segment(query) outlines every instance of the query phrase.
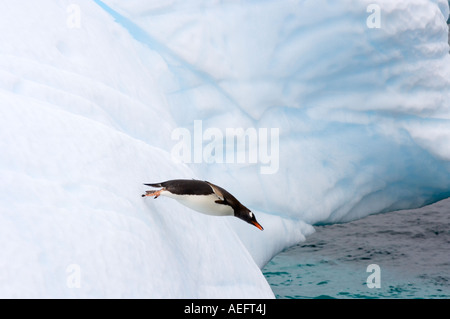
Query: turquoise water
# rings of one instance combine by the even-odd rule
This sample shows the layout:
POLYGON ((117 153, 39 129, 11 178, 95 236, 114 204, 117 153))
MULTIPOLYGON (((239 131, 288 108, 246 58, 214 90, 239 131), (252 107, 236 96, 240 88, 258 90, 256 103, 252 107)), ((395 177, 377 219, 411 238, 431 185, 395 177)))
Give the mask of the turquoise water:
POLYGON ((316 227, 316 232, 308 237, 306 241, 279 254, 266 265, 263 272, 277 298, 405 298, 450 298, 450 198, 419 209, 394 212, 371 216, 349 223, 316 227), (368 269, 368 265, 377 265, 378 269, 368 269), (378 283, 378 287, 368 287, 378 283))

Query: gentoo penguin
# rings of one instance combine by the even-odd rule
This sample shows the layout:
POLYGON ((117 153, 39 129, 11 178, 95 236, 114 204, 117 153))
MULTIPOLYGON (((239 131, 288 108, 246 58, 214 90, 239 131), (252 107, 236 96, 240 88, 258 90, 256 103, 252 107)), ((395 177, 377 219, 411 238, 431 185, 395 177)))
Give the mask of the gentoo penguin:
POLYGON ((148 191, 141 197, 152 196, 156 199, 160 196, 166 196, 175 199, 180 203, 192 209, 205 214, 219 216, 235 216, 253 225, 263 231, 263 227, 257 222, 253 213, 239 202, 236 198, 223 188, 206 181, 182 179, 177 179, 159 183, 143 184, 152 187, 162 187, 161 189, 148 191))

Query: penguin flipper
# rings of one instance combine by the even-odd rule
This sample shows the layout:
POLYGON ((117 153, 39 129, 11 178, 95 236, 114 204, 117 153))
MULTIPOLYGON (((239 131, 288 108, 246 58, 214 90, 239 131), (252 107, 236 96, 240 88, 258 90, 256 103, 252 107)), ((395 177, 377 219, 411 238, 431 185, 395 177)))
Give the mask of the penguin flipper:
POLYGON ((223 203, 221 202, 225 203, 225 199, 224 195, 220 189, 215 185, 209 182, 205 181, 212 189, 215 194, 215 195, 220 199, 215 202, 221 204, 223 203))
POLYGON ((227 200, 216 200, 215 203, 224 205, 228 205, 229 204, 225 201, 227 200))

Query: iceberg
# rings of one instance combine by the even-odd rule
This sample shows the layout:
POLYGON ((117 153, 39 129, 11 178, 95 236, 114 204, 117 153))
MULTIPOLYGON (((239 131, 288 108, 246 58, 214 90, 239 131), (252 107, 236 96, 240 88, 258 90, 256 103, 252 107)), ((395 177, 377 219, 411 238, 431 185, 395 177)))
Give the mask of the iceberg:
POLYGON ((24 0, 1 4, 0 37, 0 150, 0 244, 0 298, 271 298, 275 297, 260 270, 278 252, 303 240, 314 231, 314 225, 349 221, 373 214, 422 206, 450 196, 450 62, 447 22, 450 10, 446 0, 370 1, 365 0, 317 1, 187 1, 99 0, 79 2, 43 0, 37 8, 24 0), (168 199, 149 200, 140 196, 148 183, 178 178, 206 179, 227 189, 254 212, 264 228, 263 232, 233 217, 219 218, 198 214, 168 199), (174 149, 179 143, 173 132, 191 132, 192 161, 174 158, 174 149), (243 137, 251 141, 242 147, 224 142, 243 137), (265 172, 270 159, 278 164, 265 172))

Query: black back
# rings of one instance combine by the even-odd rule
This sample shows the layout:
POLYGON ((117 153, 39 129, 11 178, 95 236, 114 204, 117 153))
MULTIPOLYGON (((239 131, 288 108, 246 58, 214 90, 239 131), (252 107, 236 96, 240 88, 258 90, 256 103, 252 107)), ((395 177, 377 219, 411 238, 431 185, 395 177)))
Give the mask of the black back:
POLYGON ((165 182, 152 184, 144 184, 153 187, 163 187, 167 190, 174 194, 183 195, 181 194, 192 195, 206 195, 214 193, 212 189, 206 182, 198 180, 180 179, 176 179, 174 180, 170 180, 165 182))

